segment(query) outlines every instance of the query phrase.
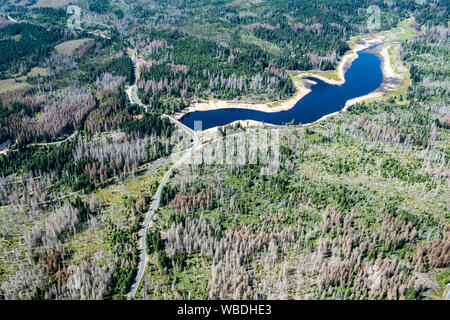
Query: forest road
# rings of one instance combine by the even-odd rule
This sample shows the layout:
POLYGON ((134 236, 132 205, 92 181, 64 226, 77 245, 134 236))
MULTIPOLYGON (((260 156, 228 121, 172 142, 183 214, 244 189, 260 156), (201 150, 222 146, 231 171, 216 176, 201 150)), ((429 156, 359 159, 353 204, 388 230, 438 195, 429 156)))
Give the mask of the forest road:
POLYGON ((197 134, 191 129, 167 115, 163 115, 162 117, 168 117, 171 122, 183 130, 191 136, 193 140, 193 144, 191 149, 166 172, 158 188, 153 201, 145 219, 142 229, 142 234, 140 240, 141 244, 140 261, 138 272, 127 299, 130 300, 134 298, 144 275, 148 259, 146 251, 146 244, 147 231, 153 214, 159 206, 162 191, 165 185, 171 176, 173 171, 176 169, 189 159, 198 148, 200 143, 197 134))
MULTIPOLYGON (((191 157, 198 148, 200 144, 198 136, 194 131, 177 120, 167 115, 162 114, 161 117, 166 117, 175 125, 185 132, 192 138, 193 142, 192 146, 181 159, 178 160, 165 174, 154 196, 154 198, 150 208, 146 215, 144 223, 142 227, 142 232, 140 240, 140 259, 138 272, 132 285, 131 290, 127 297, 128 301, 134 298, 144 275, 148 260, 146 249, 146 236, 151 219, 154 213, 159 206, 161 194, 164 187, 175 170, 191 157)), ((134 50, 132 60, 134 65, 136 77, 134 85, 130 86, 126 92, 129 98, 131 103, 136 103, 142 106, 147 110, 147 107, 140 100, 137 94, 137 84, 139 77, 139 73, 135 61, 137 54, 136 50, 134 50)))

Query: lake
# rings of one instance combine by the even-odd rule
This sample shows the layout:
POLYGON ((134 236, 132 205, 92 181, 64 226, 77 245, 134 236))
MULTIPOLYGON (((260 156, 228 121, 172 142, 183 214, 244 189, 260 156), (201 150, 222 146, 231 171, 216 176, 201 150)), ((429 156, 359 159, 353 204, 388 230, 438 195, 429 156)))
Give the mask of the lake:
POLYGON ((220 109, 208 111, 197 111, 189 113, 182 118, 181 122, 193 129, 194 127, 194 121, 202 121, 202 130, 225 125, 238 120, 253 120, 278 125, 289 123, 294 120, 296 124, 304 124, 311 123, 321 118, 326 115, 339 111, 343 108, 348 100, 368 94, 376 90, 381 85, 383 77, 381 69, 381 62, 378 56, 367 52, 370 48, 358 52, 359 57, 355 60, 345 74, 345 82, 342 86, 329 84, 315 78, 308 78, 318 83, 311 86, 311 92, 298 101, 294 107, 288 110, 273 113, 244 109, 220 109))

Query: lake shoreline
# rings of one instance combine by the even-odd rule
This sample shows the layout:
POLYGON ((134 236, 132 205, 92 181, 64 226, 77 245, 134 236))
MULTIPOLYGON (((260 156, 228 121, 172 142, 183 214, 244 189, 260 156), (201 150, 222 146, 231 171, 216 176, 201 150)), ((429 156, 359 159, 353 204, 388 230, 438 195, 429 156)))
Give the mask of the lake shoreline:
MULTIPOLYGON (((335 80, 316 74, 312 71, 299 72, 295 77, 300 77, 301 84, 293 79, 296 90, 295 94, 291 97, 285 100, 257 104, 238 101, 229 101, 212 99, 195 103, 174 114, 175 119, 180 120, 188 114, 194 112, 209 111, 223 109, 245 109, 269 113, 273 113, 290 110, 304 97, 311 92, 311 86, 316 83, 311 79, 305 78, 313 78, 332 85, 343 85, 345 82, 345 74, 352 64, 358 57, 358 52, 362 51, 373 46, 383 44, 384 36, 371 37, 364 40, 359 40, 351 52, 344 55, 338 65, 336 71, 341 80, 335 80)), ((392 68, 383 68, 383 63, 384 59, 379 59, 381 60, 383 75, 383 83, 385 78, 385 71, 390 74, 393 72, 392 68)), ((252 121, 253 126, 254 124, 259 121, 252 121)), ((247 120, 238 120, 241 121, 249 121, 247 120)))
MULTIPOLYGON (((283 111, 287 111, 294 107, 299 101, 312 91, 310 86, 315 83, 314 79, 320 80, 328 84, 342 86, 346 81, 344 76, 354 61, 359 57, 358 52, 365 50, 370 48, 368 53, 375 55, 380 59, 380 66, 382 74, 382 81, 379 87, 370 93, 365 95, 354 98, 347 101, 342 109, 325 115, 319 119, 309 123, 299 124, 301 126, 310 126, 334 116, 342 112, 348 111, 349 107, 357 103, 383 97, 386 93, 394 91, 403 83, 406 78, 404 73, 401 69, 407 70, 405 66, 395 58, 391 61, 389 50, 395 46, 394 34, 390 31, 383 31, 374 34, 355 36, 350 41, 352 49, 350 50, 342 57, 335 70, 327 74, 321 75, 321 71, 313 70, 301 72, 288 70, 296 88, 295 94, 286 100, 263 103, 256 103, 237 101, 228 101, 212 99, 195 103, 175 114, 175 118, 180 120, 188 114, 197 111, 208 111, 224 109, 244 109, 272 113, 283 111), (395 70, 399 68, 400 72, 395 70), (400 67, 397 63, 401 63, 400 67)), ((204 132, 228 126, 234 126, 238 124, 243 127, 259 127, 263 126, 278 127, 282 125, 275 125, 260 121, 248 119, 240 119, 225 125, 212 128, 202 131, 204 132)))
POLYGON ((377 50, 373 50, 372 54, 376 55, 380 60, 381 64, 381 68, 383 76, 383 80, 379 88, 372 92, 368 94, 348 100, 345 106, 341 111, 346 111, 351 106, 357 103, 370 99, 379 98, 383 96, 387 93, 394 90, 401 84, 404 79, 401 75, 396 72, 391 64, 388 50, 390 46, 384 44, 377 50))
POLYGON ((223 109, 244 109, 264 112, 269 113, 274 113, 288 110, 294 107, 298 101, 311 92, 311 86, 317 83, 308 79, 302 79, 303 83, 301 84, 294 82, 296 90, 293 96, 285 100, 262 103, 261 104, 237 101, 228 101, 212 99, 195 103, 174 114, 174 119, 180 120, 188 114, 194 112, 209 111, 223 109))
MULTIPOLYGON (((350 105, 366 99, 372 98, 384 95, 388 91, 387 86, 392 84, 392 78, 397 76, 390 63, 388 51, 389 45, 382 42, 380 43, 381 39, 377 38, 369 42, 369 41, 363 44, 356 45, 354 49, 354 55, 347 55, 347 57, 339 66, 339 72, 345 74, 354 61, 360 56, 356 53, 375 46, 377 47, 371 49, 368 53, 378 57, 382 74, 382 81, 379 87, 370 93, 347 101, 345 105, 342 109, 325 115, 314 121, 297 125, 305 127, 310 126, 334 116, 342 112, 346 112, 350 105)), ((210 136, 214 132, 220 128, 231 127, 238 125, 243 128, 252 127, 285 128, 287 125, 280 125, 244 118, 245 119, 236 120, 227 124, 206 129, 201 132, 205 136, 210 136)), ((345 83, 345 81, 339 83, 322 79, 311 74, 306 73, 301 76, 310 76, 327 83, 333 82, 332 85, 341 85, 345 83)), ((221 109, 229 109, 232 107, 228 106, 228 108, 218 108, 221 109)))

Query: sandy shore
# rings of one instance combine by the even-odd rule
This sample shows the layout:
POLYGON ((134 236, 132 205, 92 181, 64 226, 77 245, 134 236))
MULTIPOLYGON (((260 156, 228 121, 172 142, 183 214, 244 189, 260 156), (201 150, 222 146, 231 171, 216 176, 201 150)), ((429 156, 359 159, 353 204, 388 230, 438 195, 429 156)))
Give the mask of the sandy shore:
POLYGON ((383 44, 379 49, 372 52, 380 58, 381 62, 381 67, 383 75, 383 81, 380 87, 376 90, 366 95, 355 98, 347 101, 343 111, 346 111, 348 108, 350 106, 368 99, 372 99, 381 97, 388 92, 393 91, 405 80, 404 75, 398 74, 395 71, 391 63, 388 50, 389 50, 390 44, 383 44))
POLYGON ((343 56, 336 70, 337 74, 341 80, 338 81, 327 78, 314 71, 301 72, 293 76, 301 78, 300 82, 294 81, 296 92, 293 96, 285 100, 259 104, 255 103, 247 103, 239 101, 228 101, 213 99, 192 104, 191 106, 185 108, 179 112, 175 113, 174 118, 179 120, 189 113, 197 111, 206 111, 222 109, 246 109, 270 113, 284 111, 291 109, 298 101, 311 92, 311 87, 315 82, 304 78, 309 77, 318 79, 330 84, 337 85, 341 85, 345 83, 345 74, 354 60, 358 58, 357 52, 381 43, 385 40, 385 36, 381 35, 372 37, 361 40, 357 40, 353 50, 343 56))
POLYGON ((202 142, 215 138, 217 132, 219 128, 223 129, 226 127, 233 127, 239 124, 243 128, 251 128, 264 126, 265 127, 278 127, 275 125, 273 125, 269 123, 266 123, 253 120, 238 120, 223 126, 215 127, 204 130, 198 133, 202 138, 202 142))
POLYGON ((221 109, 246 109, 270 113, 278 112, 288 110, 295 106, 298 101, 311 92, 310 87, 316 82, 306 79, 302 79, 302 84, 295 82, 294 83, 296 90, 295 94, 291 97, 289 99, 259 104, 255 103, 248 103, 237 101, 227 101, 215 99, 211 99, 207 101, 196 103, 191 106, 185 108, 174 115, 175 119, 179 120, 184 116, 189 113, 197 111, 207 111, 221 109))
MULTIPOLYGON (((381 97, 390 91, 394 90, 403 82, 405 78, 403 74, 397 74, 391 64, 388 49, 394 43, 388 39, 393 35, 389 32, 382 32, 363 37, 359 36, 352 39, 353 49, 343 56, 336 69, 334 74, 339 80, 329 78, 314 70, 296 73, 293 77, 302 79, 293 79, 296 90, 296 94, 287 100, 258 104, 246 103, 238 101, 225 101, 214 99, 197 103, 190 106, 175 114, 175 119, 180 119, 187 114, 196 111, 204 111, 235 108, 236 109, 248 109, 265 112, 276 112, 288 110, 295 106, 298 101, 306 95, 311 92, 311 85, 316 82, 304 78, 310 77, 318 79, 333 85, 341 85, 345 83, 345 73, 350 67, 354 60, 358 58, 358 52, 364 50, 373 46, 378 45, 371 53, 377 55, 381 61, 381 67, 383 75, 383 81, 380 87, 372 93, 349 100, 341 111, 328 114, 317 120, 311 123, 302 126, 308 126, 324 120, 341 112, 347 111, 349 106, 365 100, 381 97)), ((239 122, 242 127, 273 126, 269 124, 252 120, 239 120, 227 125, 235 125, 239 122)), ((207 135, 215 131, 218 127, 202 131, 207 135)), ((401 64, 399 70, 405 69, 401 64)))
MULTIPOLYGON (((382 44, 371 52, 381 59, 381 67, 383 75, 383 81, 381 86, 372 93, 349 100, 341 111, 337 111, 326 115, 311 123, 301 125, 303 126, 309 126, 334 116, 340 113, 348 110, 348 107, 356 103, 369 99, 381 97, 387 92, 394 90, 400 84, 403 79, 402 75, 397 74, 394 70, 390 60, 388 50, 391 44, 382 44)), ((365 49, 380 43, 383 39, 378 37, 361 44, 356 45, 352 54, 348 54, 342 61, 338 68, 339 74, 344 74, 354 60, 358 57, 357 52, 365 49)), ((247 127, 268 126, 277 127, 277 126, 262 122, 251 120, 239 120, 226 125, 227 126, 233 126, 239 123, 243 128, 247 127)), ((309 76, 323 80, 325 82, 337 85, 345 84, 345 81, 334 81, 327 78, 308 73, 302 73, 301 76, 309 76)), ((282 106, 274 107, 272 112, 276 112, 281 111, 277 108, 289 109, 300 99, 292 101, 294 97, 285 102, 282 106)), ((215 127, 203 131, 201 136, 211 138, 219 127, 215 127)), ((231 102, 226 104, 222 101, 217 101, 212 105, 216 108, 221 108, 221 104, 231 109, 237 105, 231 105, 231 102)), ((210 103, 203 103, 197 111, 214 110, 209 108, 210 103)), ((257 108, 264 112, 267 106, 257 108)), ((304 95, 299 94, 302 98, 304 95)), ((312 90, 308 89, 308 93, 312 90)))
POLYGON ((337 67, 336 73, 340 80, 331 79, 321 75, 318 71, 307 71, 299 73, 299 76, 304 77, 312 77, 320 80, 326 83, 334 85, 341 85, 345 83, 345 73, 350 67, 354 60, 358 59, 358 52, 365 49, 369 48, 375 45, 383 43, 385 40, 385 36, 377 36, 375 37, 369 38, 362 40, 355 40, 356 44, 354 48, 349 52, 343 56, 337 67))

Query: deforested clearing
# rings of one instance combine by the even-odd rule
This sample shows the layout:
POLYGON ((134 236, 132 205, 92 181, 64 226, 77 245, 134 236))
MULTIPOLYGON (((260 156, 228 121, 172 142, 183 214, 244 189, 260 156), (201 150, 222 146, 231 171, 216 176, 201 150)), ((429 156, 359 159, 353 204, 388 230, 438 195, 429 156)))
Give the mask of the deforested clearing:
POLYGON ((87 42, 92 39, 76 39, 78 40, 73 40, 64 42, 55 46, 55 50, 59 53, 70 56, 75 52, 75 50, 82 46, 83 44, 87 42))

